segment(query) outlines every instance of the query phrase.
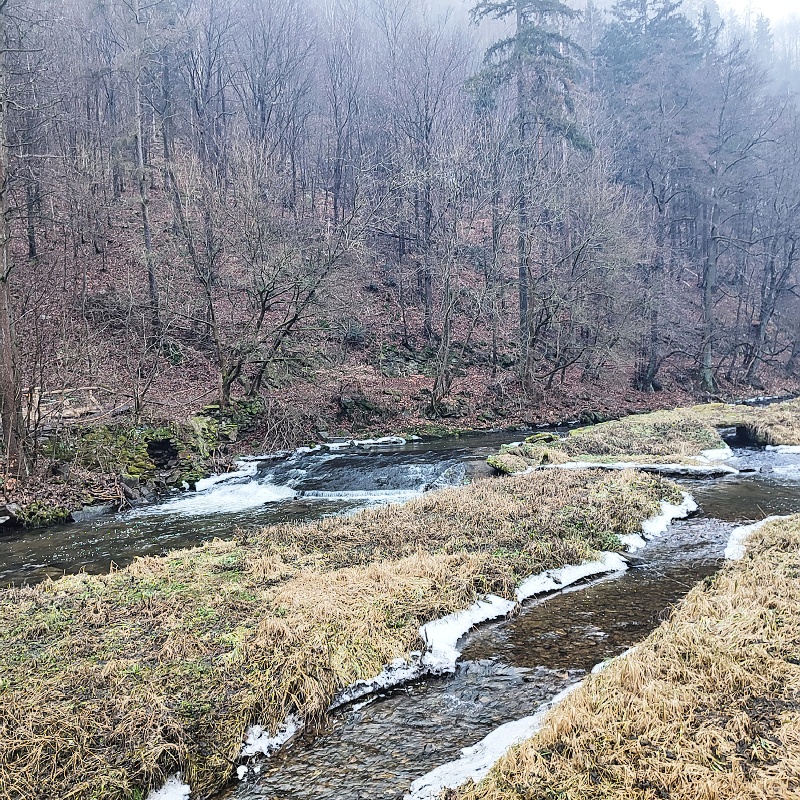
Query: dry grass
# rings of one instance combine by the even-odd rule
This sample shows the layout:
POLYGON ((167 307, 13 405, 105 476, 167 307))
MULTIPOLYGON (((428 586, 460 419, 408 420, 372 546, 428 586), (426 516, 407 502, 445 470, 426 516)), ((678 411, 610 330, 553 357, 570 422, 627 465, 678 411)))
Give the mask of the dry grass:
POLYGON ((456 796, 462 800, 580 800, 618 798, 689 800, 747 800, 751 798, 795 798, 800 796, 800 515, 765 526, 751 538, 747 556, 694 588, 669 619, 629 656, 614 662, 603 674, 590 677, 585 684, 551 713, 541 733, 511 751, 480 785, 466 787, 456 796))
POLYGON ((728 427, 744 427, 755 441, 771 445, 800 445, 800 399, 763 407, 738 406, 714 403, 679 409, 629 416, 622 419, 573 430, 566 437, 558 439, 549 434, 536 434, 521 445, 502 448, 500 453, 489 458, 488 463, 498 471, 507 474, 519 473, 531 467, 575 461, 607 462, 626 461, 643 464, 672 463, 697 466, 701 451, 724 447, 717 429, 728 427))
POLYGON ((570 456, 698 456, 704 450, 723 446, 723 442, 713 426, 691 415, 685 414, 679 410, 658 412, 642 415, 634 415, 621 419, 571 431, 569 436, 559 442, 559 446, 570 456))
POLYGON ((703 420, 716 427, 744 427, 755 440, 763 444, 774 445, 800 445, 800 399, 772 404, 764 407, 736 406, 716 403, 701 405, 679 410, 703 420))
POLYGON ((619 546, 617 536, 637 530, 641 520, 656 511, 659 499, 676 499, 674 485, 637 473, 584 473, 518 477, 432 494, 410 503, 305 525, 285 525, 157 558, 146 558, 107 576, 73 576, 35 587, 0 591, 0 799, 138 798, 179 768, 193 787, 193 799, 207 797, 231 777, 246 728, 255 722, 274 728, 292 712, 313 720, 323 714, 336 692, 351 682, 376 675, 385 663, 419 647, 418 628, 424 622, 469 605, 480 592, 492 591, 509 596, 522 576, 590 557, 599 549, 619 546))
POLYGON ((642 463, 694 463, 703 450, 723 447, 724 443, 712 423, 684 410, 676 410, 629 416, 623 419, 572 430, 567 437, 556 438, 546 434, 536 434, 521 445, 502 448, 500 454, 490 457, 487 462, 501 473, 512 474, 533 467, 576 461, 608 462, 627 461, 642 463))

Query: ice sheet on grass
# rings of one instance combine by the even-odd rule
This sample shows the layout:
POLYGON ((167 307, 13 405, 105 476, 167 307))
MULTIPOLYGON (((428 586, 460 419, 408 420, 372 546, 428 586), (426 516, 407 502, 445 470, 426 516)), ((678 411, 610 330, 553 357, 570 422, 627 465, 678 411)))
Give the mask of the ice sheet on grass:
POLYGON ((739 470, 729 465, 709 460, 706 464, 700 463, 694 464, 660 463, 618 462, 583 462, 579 461, 553 465, 548 465, 544 468, 577 470, 586 469, 599 469, 620 471, 630 469, 677 477, 715 477, 738 474, 739 470))
POLYGON ((515 609, 516 602, 490 594, 473 603, 470 607, 425 624, 420 629, 420 634, 428 647, 422 658, 423 665, 432 671, 452 671, 460 654, 456 646, 459 640, 473 627, 479 623, 505 616, 515 609))
POLYGON ((190 797, 191 791, 190 786, 183 782, 181 774, 177 773, 169 778, 166 782, 160 789, 150 791, 146 800, 186 800, 190 797))
POLYGON ((697 504, 692 496, 686 492, 682 492, 682 502, 679 504, 672 504, 665 501, 661 501, 660 506, 660 513, 642 522, 642 530, 643 534, 646 539, 652 538, 659 535, 665 531, 673 520, 687 517, 698 508, 697 504))
POLYGON ((720 448, 709 449, 701 451, 701 456, 708 461, 724 461, 734 456, 733 451, 727 444, 720 448))
POLYGON ((278 749, 302 728, 302 722, 297 716, 289 716, 280 727, 275 735, 270 735, 269 731, 258 725, 251 726, 246 733, 246 739, 241 751, 240 757, 251 757, 257 754, 270 755, 278 749))
POLYGON ((619 537, 621 542, 628 553, 633 553, 645 547, 647 541, 639 534, 629 534, 627 535, 623 535, 619 537))
POLYGON ((550 570, 528 578, 521 582, 516 591, 516 599, 521 602, 535 595, 559 590, 584 578, 609 572, 623 571, 627 569, 627 562, 618 554, 611 552, 603 552, 600 561, 585 562, 579 565, 569 565, 558 569, 550 570))
POLYGON ((380 674, 371 679, 358 681, 350 685, 340 692, 330 707, 329 711, 374 693, 406 683, 417 678, 422 674, 421 653, 413 653, 410 662, 400 658, 394 660, 382 670, 380 674))
POLYGON ((458 647, 459 640, 477 624, 505 616, 514 610, 518 603, 535 595, 557 591, 590 576, 626 570, 628 565, 621 556, 612 552, 604 552, 599 560, 546 571, 523 580, 516 591, 516 602, 493 595, 485 596, 466 609, 425 624, 420 629, 420 635, 426 644, 426 652, 412 654, 411 660, 396 659, 384 668, 380 674, 369 680, 362 680, 348 686, 337 695, 329 711, 373 693, 406 683, 424 674, 452 672, 461 653, 458 647))
POLYGON ((462 749, 460 758, 440 766, 413 782, 403 800, 434 800, 443 789, 458 787, 470 779, 477 782, 484 778, 496 762, 513 746, 529 738, 541 729, 545 717, 548 712, 582 684, 578 682, 568 687, 541 706, 533 715, 501 725, 476 744, 462 749))
POLYGON ((785 518, 784 516, 778 515, 772 515, 758 522, 751 524, 734 528, 730 535, 724 554, 725 560, 741 560, 744 556, 746 548, 746 541, 750 535, 771 521, 785 518))

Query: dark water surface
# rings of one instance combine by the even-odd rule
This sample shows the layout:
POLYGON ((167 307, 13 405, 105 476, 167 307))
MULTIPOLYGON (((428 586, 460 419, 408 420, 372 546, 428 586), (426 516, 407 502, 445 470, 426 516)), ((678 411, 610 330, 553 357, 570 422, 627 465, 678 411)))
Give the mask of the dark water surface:
POLYGON ((467 477, 487 472, 485 458, 513 436, 507 433, 473 435, 429 442, 410 442, 403 446, 375 446, 292 454, 280 459, 270 458, 248 460, 242 475, 225 476, 198 484, 203 490, 179 494, 160 503, 111 516, 102 517, 89 524, 70 524, 39 530, 0 531, 0 586, 16 583, 32 583, 83 570, 90 573, 108 572, 110 565, 125 566, 139 555, 159 555, 173 549, 193 546, 216 537, 230 537, 234 529, 263 526, 288 521, 304 521, 372 505, 409 499, 436 485, 460 484, 467 477))

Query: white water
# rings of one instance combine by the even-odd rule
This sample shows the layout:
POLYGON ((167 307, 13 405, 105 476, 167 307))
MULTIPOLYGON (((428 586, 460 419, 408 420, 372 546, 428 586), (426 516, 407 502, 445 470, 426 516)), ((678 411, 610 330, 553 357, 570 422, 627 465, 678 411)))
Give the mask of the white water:
POLYGON ((296 491, 288 486, 280 486, 267 482, 261 483, 253 479, 242 482, 241 473, 232 473, 223 477, 218 476, 208 487, 192 493, 187 493, 166 502, 150 506, 146 506, 131 512, 130 517, 178 514, 188 516, 202 516, 217 513, 233 513, 295 498, 296 491))

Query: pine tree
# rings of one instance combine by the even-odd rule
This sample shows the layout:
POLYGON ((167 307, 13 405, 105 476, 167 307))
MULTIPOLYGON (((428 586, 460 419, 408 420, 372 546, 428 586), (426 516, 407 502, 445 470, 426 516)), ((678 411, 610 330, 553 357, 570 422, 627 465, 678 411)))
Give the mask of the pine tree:
POLYGON ((486 93, 486 87, 514 86, 516 95, 517 216, 518 226, 517 249, 519 281, 519 321, 522 364, 527 353, 529 313, 529 237, 530 150, 535 136, 554 135, 581 147, 587 146, 575 123, 571 87, 576 72, 575 57, 578 49, 574 41, 563 33, 563 23, 579 13, 560 0, 480 0, 472 9, 473 20, 480 20, 490 17, 501 20, 513 18, 515 25, 513 34, 491 46, 485 54, 484 67, 476 81, 486 93))

